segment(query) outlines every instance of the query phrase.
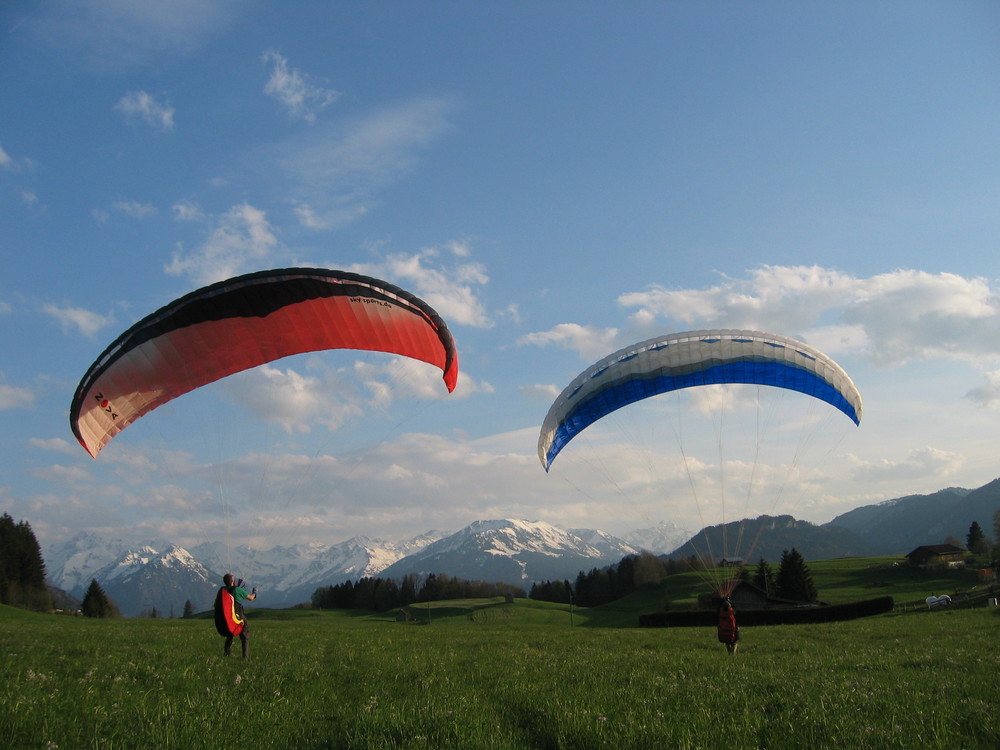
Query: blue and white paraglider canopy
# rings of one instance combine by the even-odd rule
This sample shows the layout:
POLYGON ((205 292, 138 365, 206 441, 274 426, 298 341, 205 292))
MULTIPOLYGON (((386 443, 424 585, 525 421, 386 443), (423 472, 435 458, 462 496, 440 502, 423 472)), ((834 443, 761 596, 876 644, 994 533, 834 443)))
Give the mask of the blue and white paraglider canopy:
POLYGON ((798 391, 829 403, 859 425, 863 410, 861 395, 852 380, 840 366, 825 354, 801 342, 783 336, 755 331, 719 329, 678 333, 652 338, 621 349, 595 363, 578 375, 553 403, 543 423, 538 440, 538 456, 546 472, 565 445, 587 427, 611 412, 645 398, 688 387, 734 383, 764 385, 798 391))

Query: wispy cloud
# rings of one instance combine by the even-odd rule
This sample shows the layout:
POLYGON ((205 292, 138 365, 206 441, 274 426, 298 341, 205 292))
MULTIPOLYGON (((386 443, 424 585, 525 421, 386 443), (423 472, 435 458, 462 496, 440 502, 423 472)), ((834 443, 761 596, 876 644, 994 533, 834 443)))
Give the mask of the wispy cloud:
POLYGON ((28 440, 30 446, 46 451, 62 453, 73 456, 75 458, 79 456, 80 447, 76 444, 61 438, 42 439, 33 437, 28 440))
POLYGON ((298 217, 303 226, 316 229, 327 229, 345 225, 367 214, 377 202, 379 192, 406 176, 417 164, 419 154, 451 129, 449 118, 455 107, 451 100, 443 98, 410 100, 354 120, 325 124, 269 150, 262 158, 275 164, 287 183, 286 191, 297 210, 298 217))
POLYGON ((195 221, 204 218, 204 214, 199 206, 188 201, 181 201, 172 206, 172 208, 176 220, 181 221, 195 221))
POLYGON ((618 348, 615 342, 619 333, 616 328, 601 328, 570 323, 563 323, 555 326, 547 331, 537 332, 524 335, 517 342, 522 345, 554 346, 576 352, 583 359, 589 361, 601 358, 618 348))
POLYGON ((37 4, 34 17, 22 29, 52 47, 80 50, 92 66, 104 70, 116 70, 146 62, 155 57, 161 60, 174 56, 188 55, 204 45, 244 9, 246 4, 236 0, 216 0, 209 4, 200 0, 163 0, 153 3, 135 2, 131 0, 55 0, 49 3, 37 4))
POLYGON ((164 270, 171 275, 185 275, 197 283, 204 284, 225 279, 246 271, 252 266, 267 266, 269 259, 280 246, 264 211, 247 204, 233 206, 226 214, 216 218, 215 225, 203 243, 190 252, 178 249, 164 270))
POLYGON ((72 485, 93 481, 93 476, 86 469, 76 466, 66 466, 56 464, 48 466, 30 469, 29 473, 37 478, 55 482, 63 484, 72 485))
POLYGON ((22 387, 14 386, 4 383, 0 383, 0 409, 26 408, 32 406, 35 401, 35 394, 30 389, 22 387))
POLYGON ((144 91, 130 91, 120 99, 115 108, 123 113, 128 121, 140 121, 159 131, 165 132, 173 130, 175 109, 168 104, 160 103, 152 96, 144 91))
POLYGON ((91 339, 102 328, 114 322, 113 318, 78 307, 62 307, 52 304, 47 304, 42 307, 44 313, 54 318, 66 333, 79 332, 91 339))
POLYGON ((847 457, 850 464, 853 477, 859 481, 870 482, 877 482, 920 479, 926 477, 945 477, 955 473, 961 468, 965 460, 960 454, 931 447, 924 447, 910 452, 904 460, 894 461, 888 459, 868 460, 851 455, 847 457))
POLYGON ((315 121, 317 112, 332 104, 340 97, 340 93, 335 90, 321 86, 310 76, 295 68, 289 67, 287 59, 275 51, 271 50, 262 55, 262 61, 271 66, 271 74, 263 90, 282 104, 292 119, 311 122, 315 121))
POLYGON ((145 219, 156 215, 157 209, 151 204, 128 200, 120 200, 112 202, 112 208, 116 211, 124 214, 138 220, 145 219))
POLYGON ((16 157, 11 155, 0 146, 0 170, 16 173, 26 169, 31 169, 34 165, 32 160, 26 157, 16 157))
POLYGON ((982 406, 990 408, 996 408, 1000 407, 1000 369, 983 373, 983 383, 971 389, 967 392, 966 397, 982 406))
POLYGON ((549 403, 555 400, 558 396, 560 392, 559 388, 553 384, 521 386, 518 391, 529 398, 549 403))

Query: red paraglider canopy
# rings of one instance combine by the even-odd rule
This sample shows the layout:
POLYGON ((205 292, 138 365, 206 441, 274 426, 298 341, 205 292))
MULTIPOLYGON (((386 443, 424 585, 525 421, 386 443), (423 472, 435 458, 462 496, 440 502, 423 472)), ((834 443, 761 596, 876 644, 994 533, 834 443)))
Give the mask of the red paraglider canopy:
POLYGON ((293 268, 252 273, 207 286, 166 305, 129 328, 98 357, 81 380, 70 408, 71 429, 83 447, 94 457, 125 427, 167 401, 223 377, 285 357, 312 351, 341 348, 388 352, 412 358, 440 367, 449 393, 455 389, 458 375, 458 358, 453 339, 443 319, 425 302, 392 284, 362 275, 325 269, 293 268))

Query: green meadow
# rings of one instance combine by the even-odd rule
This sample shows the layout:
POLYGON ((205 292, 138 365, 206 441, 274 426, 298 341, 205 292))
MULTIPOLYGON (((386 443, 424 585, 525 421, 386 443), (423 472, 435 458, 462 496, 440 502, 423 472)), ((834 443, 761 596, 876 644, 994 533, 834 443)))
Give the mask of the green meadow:
MULTIPOLYGON (((788 748, 1000 748, 996 708, 1000 613, 986 604, 933 612, 915 607, 867 619, 831 624, 744 628, 739 654, 730 658, 710 628, 639 629, 637 616, 663 605, 680 606, 699 584, 676 575, 665 590, 643 592, 593 611, 530 601, 476 600, 413 606, 411 622, 397 622, 392 614, 298 610, 252 611, 251 659, 225 658, 211 619, 103 620, 30 613, 0 606, 0 748, 788 748)), ((809 563, 823 598, 836 602, 887 594, 917 603, 929 583, 942 592, 976 585, 970 574, 887 578, 896 569, 879 567, 878 561, 809 563)))

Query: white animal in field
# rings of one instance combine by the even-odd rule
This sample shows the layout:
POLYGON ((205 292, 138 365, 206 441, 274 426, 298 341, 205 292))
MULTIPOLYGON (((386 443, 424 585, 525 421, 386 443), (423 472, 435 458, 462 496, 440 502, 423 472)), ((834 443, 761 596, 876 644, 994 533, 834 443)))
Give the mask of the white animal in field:
POLYGON ((945 594, 939 597, 932 594, 931 596, 927 597, 925 601, 929 609, 933 609, 951 605, 951 598, 949 595, 945 594))

